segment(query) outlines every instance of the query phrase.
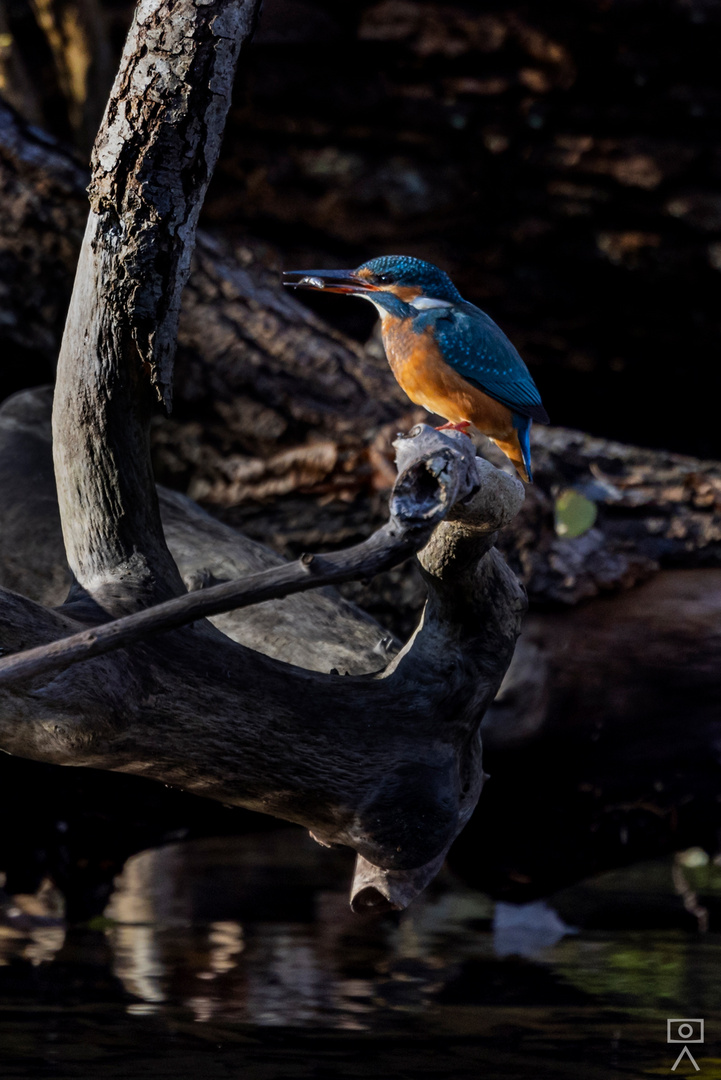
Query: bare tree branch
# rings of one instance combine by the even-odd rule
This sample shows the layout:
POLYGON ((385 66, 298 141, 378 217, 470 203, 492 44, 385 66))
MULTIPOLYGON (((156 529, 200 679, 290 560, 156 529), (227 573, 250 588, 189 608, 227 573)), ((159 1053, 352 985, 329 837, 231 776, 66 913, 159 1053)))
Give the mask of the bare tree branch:
POLYGON ((419 429, 414 433, 423 453, 399 476, 391 499, 391 520, 363 543, 342 551, 323 555, 304 555, 297 561, 235 581, 226 582, 186 595, 0 661, 0 686, 8 686, 132 644, 151 635, 186 625, 199 619, 326 585, 375 575, 405 560, 425 545, 437 525, 456 503, 470 496, 480 483, 473 444, 465 436, 447 435, 419 429))
POLYGON ((187 278, 198 215, 217 157, 240 46, 252 32, 259 0, 143 0, 138 7, 93 154, 91 205, 58 365, 54 419, 54 449, 59 501, 68 562, 78 584, 115 615, 182 592, 182 582, 164 541, 147 448, 151 382, 168 404, 181 292, 187 278))

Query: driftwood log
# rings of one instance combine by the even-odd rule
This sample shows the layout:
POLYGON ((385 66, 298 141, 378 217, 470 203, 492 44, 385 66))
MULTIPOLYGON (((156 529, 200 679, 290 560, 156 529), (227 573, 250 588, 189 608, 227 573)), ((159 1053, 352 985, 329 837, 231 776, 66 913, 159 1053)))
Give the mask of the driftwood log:
MULTIPOLYGON (((716 569, 721 563, 721 473, 718 464, 628 446, 558 429, 538 432, 533 454, 537 481, 499 542, 535 603, 507 678, 483 725, 485 754, 492 777, 473 821, 452 853, 455 868, 496 893, 522 898, 545 893, 586 873, 694 843, 716 849, 718 766, 712 749, 718 737, 721 592, 716 569), (595 504, 597 521, 578 538, 560 536, 555 516, 559 493, 571 488, 595 504)), ((377 493, 394 479, 386 448, 394 431, 413 422, 383 362, 328 328, 278 288, 252 243, 234 246, 205 236, 198 245, 181 315, 174 419, 154 422, 155 457, 162 476, 289 553, 355 541, 382 524, 387 501, 377 493)), ((51 376, 85 215, 83 171, 60 146, 25 125, 7 109, 0 111, 0 183, 5 211, 0 227, 3 272, 0 331, 6 389, 51 376)), ((0 568, 2 584, 47 606, 61 605, 69 585, 49 456, 48 395, 38 392, 6 403, 2 420, 0 568)), ((390 634, 349 604, 320 591, 215 617, 214 625, 249 647, 315 671, 370 672, 398 647, 390 634)), ((194 589, 281 564, 277 555, 214 522, 177 494, 162 490, 159 499, 166 538, 187 588, 194 589)), ((407 563, 377 595, 364 588, 363 599, 395 627, 413 618, 419 596, 407 563)), ((163 834, 147 827, 127 842, 127 852, 163 834)), ((100 804, 103 794, 78 772, 69 776, 100 804)), ((183 807, 176 824, 204 813, 183 807)), ((134 791, 116 777, 124 801, 134 791)), ((80 835, 73 850, 89 854, 80 835)), ((229 827, 215 817, 209 828, 229 827)))
MULTIPOLYGON (((721 575, 715 567, 676 569, 670 564, 630 589, 611 592, 583 604, 534 611, 527 616, 511 667, 482 724, 485 768, 492 774, 476 813, 450 853, 454 870, 495 894, 520 899, 547 894, 565 883, 606 868, 699 843, 714 852, 719 824, 718 767, 713 751, 721 708, 721 638, 721 575)), ((26 763, 17 768, 18 790, 6 758, 4 786, 12 805, 21 806, 27 849, 41 843, 47 868, 62 880, 76 911, 104 902, 84 895, 88 871, 68 870, 76 858, 95 867, 93 881, 109 884, 127 854, 188 828, 193 833, 257 827, 261 824, 184 801, 162 788, 163 799, 119 776, 100 783, 75 771, 33 782, 26 763), (55 805, 44 813, 23 794, 36 782, 53 791, 55 805), (55 816, 74 822, 70 834, 52 839, 55 816), (57 863, 53 847, 71 848, 57 863), (104 827, 96 840, 93 823, 98 815, 104 827), (109 846, 115 859, 106 870, 109 846)), ((0 561, 4 583, 49 606, 62 603, 68 584, 50 454, 50 392, 33 390, 7 401, 0 411, 0 561)), ((330 667, 357 675, 377 669, 397 647, 391 636, 360 611, 324 589, 215 617, 214 624, 240 643, 326 674, 330 667)), ((212 519, 183 496, 160 489, 160 507, 170 549, 190 590, 284 564, 279 556, 212 519)), ((9 850, 7 837, 4 854, 16 868, 33 861, 28 852, 9 850)), ((657 513, 662 513, 660 476, 649 468, 646 480, 657 479, 657 513)), ((669 503, 669 527, 679 520, 678 504, 669 503)))
MULTIPOLYGON (((359 854, 353 900, 355 907, 404 906, 433 876, 476 803, 484 780, 478 727, 510 661, 526 602, 523 590, 492 546, 496 531, 514 517, 523 499, 522 484, 478 458, 470 440, 422 428, 399 444, 399 476, 392 493, 390 522, 358 549, 265 571, 256 582, 255 601, 392 564, 419 548, 430 595, 422 626, 405 649, 374 674, 344 677, 294 667, 240 645, 200 618, 237 605, 242 588, 217 585, 190 597, 166 541, 149 460, 148 433, 153 392, 169 403, 180 294, 187 274, 198 211, 216 157, 238 49, 252 28, 256 4, 233 0, 209 8, 192 0, 155 0, 139 6, 94 152, 90 212, 59 358, 53 410, 53 453, 60 522, 72 586, 66 603, 54 610, 4 588, 0 596, 0 639, 4 653, 0 716, 3 750, 42 761, 104 768, 152 777, 224 802, 243 805, 300 822, 323 843, 347 843, 359 854), (160 637, 146 641, 148 608, 160 637)), ((6 408, 4 461, 15 477, 37 399, 22 399, 6 408)), ((188 545, 202 514, 175 501, 188 545)), ((22 518, 25 502, 16 484, 7 509, 10 520, 22 518)), ((214 529, 199 522, 197 554, 214 529)))

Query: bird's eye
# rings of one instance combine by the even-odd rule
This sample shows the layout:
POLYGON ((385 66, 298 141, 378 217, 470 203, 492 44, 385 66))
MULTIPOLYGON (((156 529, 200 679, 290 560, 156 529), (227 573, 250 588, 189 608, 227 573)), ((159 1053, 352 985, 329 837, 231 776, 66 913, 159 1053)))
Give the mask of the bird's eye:
POLYGON ((376 275, 376 282, 380 284, 389 284, 393 282, 393 275, 388 273, 384 274, 380 274, 376 275))

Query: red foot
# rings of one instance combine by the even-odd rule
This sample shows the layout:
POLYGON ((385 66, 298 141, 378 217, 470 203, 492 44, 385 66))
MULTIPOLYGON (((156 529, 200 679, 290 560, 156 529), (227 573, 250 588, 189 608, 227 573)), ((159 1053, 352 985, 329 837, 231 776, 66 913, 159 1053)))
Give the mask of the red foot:
POLYGON ((435 429, 436 431, 447 430, 457 430, 465 433, 471 425, 471 421, 463 421, 456 423, 449 422, 435 429))

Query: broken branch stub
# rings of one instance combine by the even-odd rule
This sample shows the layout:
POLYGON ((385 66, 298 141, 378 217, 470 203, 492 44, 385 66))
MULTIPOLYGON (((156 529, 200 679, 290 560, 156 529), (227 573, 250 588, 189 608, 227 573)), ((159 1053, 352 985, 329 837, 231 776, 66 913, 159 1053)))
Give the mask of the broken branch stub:
MULTIPOLYGON (((477 803, 486 777, 483 771, 479 723, 497 693, 497 670, 509 666, 527 603, 524 591, 493 545, 498 530, 510 522, 520 509, 524 496, 523 484, 480 459, 472 460, 475 484, 473 496, 459 499, 418 556, 430 591, 421 628, 444 627, 445 634, 416 634, 416 663, 443 664, 453 652, 454 627, 457 645, 463 639, 463 648, 456 654, 457 672, 472 659, 473 669, 464 668, 470 679, 464 713, 460 708, 451 720, 466 736, 464 768, 455 826, 442 849, 425 864, 410 869, 376 865, 359 854, 351 890, 351 905, 356 912, 377 912, 404 909, 436 876, 453 841, 467 823, 477 803), (474 639, 479 651, 472 651, 474 639)), ((449 433, 447 437, 459 443, 459 450, 468 439, 463 434, 449 433)), ((397 444, 401 463, 408 443, 397 444)))

